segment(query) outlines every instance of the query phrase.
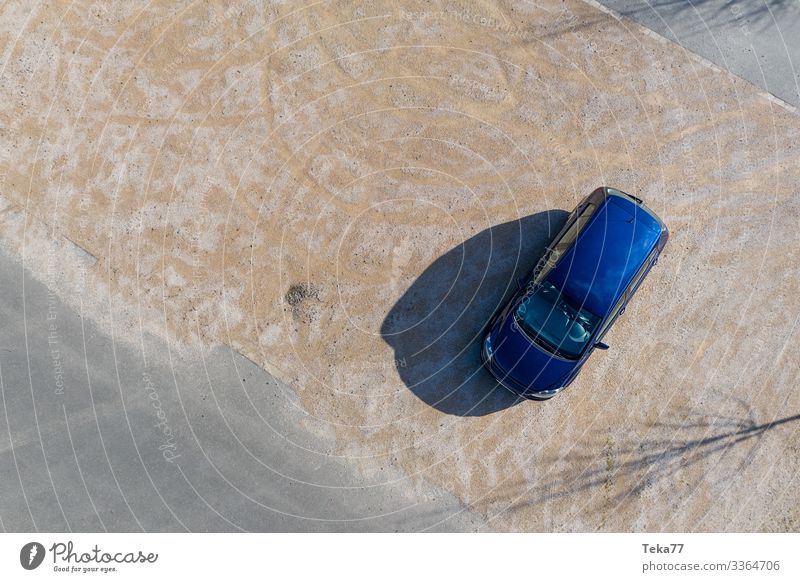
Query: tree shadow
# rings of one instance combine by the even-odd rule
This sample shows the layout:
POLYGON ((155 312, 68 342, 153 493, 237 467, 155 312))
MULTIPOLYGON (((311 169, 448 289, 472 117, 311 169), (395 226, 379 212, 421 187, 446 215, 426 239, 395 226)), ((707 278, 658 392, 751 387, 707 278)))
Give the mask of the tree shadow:
MULTIPOLYGON (((798 10, 795 0, 764 0, 746 3, 738 0, 648 0, 619 2, 611 0, 600 0, 602 4, 612 9, 620 15, 637 22, 646 21, 648 16, 655 15, 658 20, 652 23, 654 29, 662 36, 679 43, 687 37, 712 34, 723 34, 732 28, 738 28, 743 34, 762 33, 778 25, 791 18, 797 18, 798 10)), ((572 33, 579 33, 592 30, 595 26, 608 20, 603 14, 595 18, 575 19, 564 19, 558 22, 552 31, 539 37, 540 40, 546 40, 572 33)))
POLYGON ((605 432, 596 433, 589 443, 562 457, 543 461, 548 466, 563 466, 551 478, 523 492, 518 490, 516 495, 525 500, 512 503, 510 510, 529 505, 537 505, 564 498, 571 498, 586 492, 603 492, 603 504, 606 509, 618 508, 628 500, 637 497, 648 487, 665 480, 674 480, 680 472, 714 456, 716 465, 725 467, 711 483, 730 481, 750 464, 756 442, 767 432, 780 426, 800 420, 800 413, 768 422, 758 422, 750 406, 745 401, 728 397, 728 402, 734 402, 743 413, 735 415, 716 415, 683 407, 675 415, 681 421, 667 422, 655 421, 644 425, 644 436, 633 436, 616 445, 605 432), (737 446, 750 441, 754 446, 747 454, 732 455, 737 446), (621 483, 622 487, 615 487, 614 483, 621 483), (732 462, 725 461, 730 455, 732 462))
POLYGON ((608 4, 623 16, 635 19, 641 13, 655 13, 663 25, 670 28, 668 38, 674 40, 675 34, 671 29, 680 29, 690 35, 722 33, 732 26, 754 26, 752 32, 762 32, 775 25, 781 23, 783 19, 797 14, 795 0, 761 0, 757 2, 742 2, 738 0, 694 0, 690 2, 683 0, 650 0, 646 2, 631 2, 626 6, 617 6, 616 1, 608 4))
POLYGON ((488 228, 455 247, 439 258, 422 273, 392 308, 382 323, 381 336, 394 350, 397 369, 406 386, 424 402, 442 412, 462 416, 480 416, 506 409, 522 400, 498 384, 482 367, 479 353, 482 333, 489 319, 517 289, 517 279, 532 269, 547 244, 563 225, 569 213, 559 210, 550 210, 488 228))

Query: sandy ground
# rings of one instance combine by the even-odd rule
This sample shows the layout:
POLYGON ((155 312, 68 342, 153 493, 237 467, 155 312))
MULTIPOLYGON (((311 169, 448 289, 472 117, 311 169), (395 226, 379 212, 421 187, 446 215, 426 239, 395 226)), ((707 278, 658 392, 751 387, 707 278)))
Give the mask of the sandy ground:
POLYGON ((800 281, 799 119, 742 80, 697 61, 684 50, 583 2, 387 2, 161 3, 142 10, 134 1, 110 10, 94 3, 56 4, 30 11, 22 2, 2 8, 0 130, 2 243, 62 297, 120 340, 136 341, 144 331, 167 339, 172 350, 228 345, 287 383, 303 403, 305 427, 335 436, 335 453, 373 480, 386 468, 449 491, 498 531, 799 530, 797 483, 800 445, 797 330, 800 281), (547 404, 515 403, 479 369, 477 338, 484 323, 580 198, 603 183, 637 194, 662 216, 673 233, 665 254, 609 337, 610 351, 596 354, 567 392, 547 404))

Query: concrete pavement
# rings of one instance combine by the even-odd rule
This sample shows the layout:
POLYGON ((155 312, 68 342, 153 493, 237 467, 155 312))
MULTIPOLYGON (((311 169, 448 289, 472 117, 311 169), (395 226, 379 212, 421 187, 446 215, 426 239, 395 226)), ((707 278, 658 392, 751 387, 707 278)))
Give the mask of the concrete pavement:
POLYGON ((401 473, 369 477, 355 473, 347 460, 334 455, 335 442, 329 435, 313 434, 306 428, 306 415, 293 392, 247 359, 228 348, 217 348, 207 354, 180 355, 159 339, 143 337, 138 349, 105 335, 63 303, 18 263, 0 251, 0 473, 0 527, 5 531, 365 531, 470 530, 480 523, 451 496, 435 489, 414 487, 401 473))
POLYGON ((800 104, 800 3, 787 0, 601 0, 601 4, 671 40, 796 107, 800 104))
POLYGON ((798 280, 789 267, 798 264, 798 118, 738 76, 708 66, 680 46, 582 0, 385 2, 192 4, 179 14, 169 1, 105 10, 90 1, 64 8, 3 6, 0 84, 0 240, 86 321, 84 329, 57 310, 56 342, 88 337, 87 343, 52 353, 48 296, 35 312, 22 291, 10 287, 7 320, 17 326, 2 362, 8 413, 0 515, 7 529, 106 527, 125 529, 278 529, 427 527, 410 514, 353 522, 421 502, 426 516, 457 499, 487 520, 486 528, 523 531, 797 531, 800 518, 796 483, 800 446, 797 336, 798 280), (550 212, 567 210, 601 183, 641 195, 671 228, 670 245, 609 339, 612 350, 594 355, 565 396, 540 405, 474 398, 499 393, 481 373, 476 337, 517 268, 536 261, 536 242, 551 234, 550 212), (215 359, 215 345, 228 345, 283 381, 279 386, 238 374, 231 351, 215 359), (329 493, 332 485, 367 487, 386 483, 377 499, 329 493), (202 369, 231 374, 205 383, 202 369), (141 344, 143 332, 170 340, 141 344))

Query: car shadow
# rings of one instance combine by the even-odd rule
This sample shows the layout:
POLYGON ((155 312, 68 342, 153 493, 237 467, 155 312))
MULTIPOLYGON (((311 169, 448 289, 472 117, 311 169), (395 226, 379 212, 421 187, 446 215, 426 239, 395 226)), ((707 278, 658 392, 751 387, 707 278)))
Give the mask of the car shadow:
POLYGON ((561 210, 549 210, 488 228, 455 247, 432 263, 415 281, 391 309, 381 325, 381 336, 394 350, 397 370, 404 383, 422 401, 444 413, 462 416, 479 416, 493 413, 517 404, 521 399, 499 385, 482 367, 480 359, 480 341, 488 320, 517 289, 517 280, 530 271, 544 251, 546 245, 565 223, 568 213, 561 210))

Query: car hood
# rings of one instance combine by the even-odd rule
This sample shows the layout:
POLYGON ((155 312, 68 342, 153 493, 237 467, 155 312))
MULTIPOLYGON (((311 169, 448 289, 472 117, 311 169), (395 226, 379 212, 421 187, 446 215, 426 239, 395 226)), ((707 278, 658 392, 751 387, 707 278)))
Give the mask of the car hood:
POLYGON ((492 330, 493 360, 513 381, 528 387, 529 393, 553 389, 573 371, 578 361, 566 361, 551 355, 529 340, 514 322, 514 313, 516 304, 501 317, 492 330))

